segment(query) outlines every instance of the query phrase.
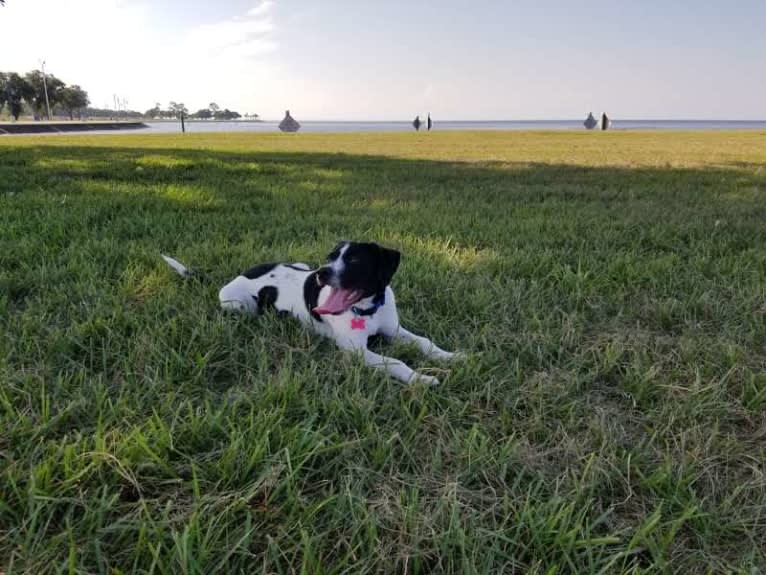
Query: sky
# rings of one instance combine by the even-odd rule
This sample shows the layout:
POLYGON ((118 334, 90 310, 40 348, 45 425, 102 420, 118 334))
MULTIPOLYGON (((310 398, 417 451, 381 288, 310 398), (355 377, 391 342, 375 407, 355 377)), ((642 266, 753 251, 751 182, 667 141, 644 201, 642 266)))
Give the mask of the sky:
POLYGON ((297 120, 406 120, 430 112, 436 120, 578 119, 604 112, 614 119, 766 119, 766 0, 293 0, 8 0, 0 10, 0 70, 22 72, 38 68, 45 59, 47 72, 87 90, 95 107, 112 106, 115 95, 127 101, 129 108, 144 111, 158 102, 165 108, 171 100, 184 103, 192 112, 213 102, 241 113, 256 113, 265 119, 280 119, 288 108, 297 120))

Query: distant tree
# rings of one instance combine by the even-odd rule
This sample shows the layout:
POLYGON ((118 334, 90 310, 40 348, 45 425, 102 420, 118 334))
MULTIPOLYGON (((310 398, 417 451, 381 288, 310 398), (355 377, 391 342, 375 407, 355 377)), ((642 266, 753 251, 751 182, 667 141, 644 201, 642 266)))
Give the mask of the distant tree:
POLYGON ((223 110, 220 110, 213 115, 216 120, 231 120, 236 119, 241 117, 241 114, 235 111, 232 111, 227 108, 223 110))
POLYGON ((214 117, 216 113, 220 111, 220 107, 214 102, 211 102, 208 107, 211 112, 214 117))
POLYGON ((32 88, 23 77, 16 73, 8 73, 5 78, 5 97, 11 116, 17 121, 23 109, 23 101, 29 102, 32 98, 34 93, 32 88))
POLYGON ((171 114, 171 117, 180 117, 181 114, 188 115, 188 110, 183 103, 178 103, 171 101, 169 105, 170 110, 171 114))
POLYGON ((32 106, 36 116, 42 116, 42 111, 46 109, 46 86, 47 88, 48 101, 51 108, 56 104, 61 102, 61 92, 65 85, 62 81, 50 74, 46 75, 44 82, 42 71, 36 70, 26 74, 25 79, 30 88, 30 98, 25 98, 27 102, 32 106))
POLYGON ((1 113, 7 101, 7 97, 6 93, 7 87, 7 78, 6 73, 0 72, 0 113, 1 113))
POLYGON ((68 113, 71 121, 77 111, 81 117, 82 110, 88 106, 89 100, 87 92, 77 85, 76 85, 62 87, 60 94, 60 102, 62 106, 68 113))
POLYGON ((199 119, 210 119, 213 115, 210 109, 206 108, 199 110, 193 114, 192 115, 191 117, 199 119))
POLYGON ((146 111, 143 115, 148 118, 156 118, 161 116, 161 109, 159 103, 157 103, 154 107, 146 111))

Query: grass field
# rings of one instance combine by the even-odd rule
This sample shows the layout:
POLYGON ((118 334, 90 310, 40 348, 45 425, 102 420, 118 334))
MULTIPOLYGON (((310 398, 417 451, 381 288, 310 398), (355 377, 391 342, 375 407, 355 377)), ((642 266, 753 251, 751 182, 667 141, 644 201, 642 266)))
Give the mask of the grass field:
POLYGON ((761 572, 766 561, 766 133, 502 133, 369 134, 0 137, 0 572, 10 573, 484 573, 761 572), (404 324, 448 349, 467 350, 470 359, 454 366, 433 365, 409 348, 398 346, 388 352, 441 379, 441 387, 405 386, 370 370, 296 324, 270 315, 248 319, 219 312, 216 290, 239 271, 264 260, 319 261, 339 239, 373 240, 402 250, 404 260, 393 283, 404 324), (209 282, 184 282, 159 260, 162 251, 205 273, 209 282))

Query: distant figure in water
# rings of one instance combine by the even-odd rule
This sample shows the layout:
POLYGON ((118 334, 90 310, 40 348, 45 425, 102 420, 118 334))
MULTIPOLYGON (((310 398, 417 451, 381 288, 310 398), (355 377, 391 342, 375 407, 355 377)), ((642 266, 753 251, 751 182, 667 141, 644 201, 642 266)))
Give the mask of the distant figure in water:
POLYGON ((602 113, 601 124, 601 130, 604 131, 608 129, 609 125, 609 119, 605 113, 602 113))
POLYGON ((290 114, 289 110, 285 111, 285 116, 278 126, 281 131, 286 132, 296 132, 300 129, 300 125, 290 114))
POLYGON ((430 131, 432 127, 432 121, 429 112, 427 119, 427 130, 430 131))
POLYGON ((421 125, 421 121, 419 117, 419 115, 417 115, 413 122, 413 126, 418 132, 421 125))

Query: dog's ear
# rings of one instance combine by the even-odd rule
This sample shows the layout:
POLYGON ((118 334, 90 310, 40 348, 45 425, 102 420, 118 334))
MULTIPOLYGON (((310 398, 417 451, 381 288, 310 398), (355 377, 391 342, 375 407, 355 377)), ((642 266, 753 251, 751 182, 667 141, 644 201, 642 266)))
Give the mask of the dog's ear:
POLYGON ((382 247, 380 247, 379 270, 379 280, 381 289, 382 289, 389 285, 394 275, 398 268, 400 262, 401 256, 400 252, 395 250, 382 247))
POLYGON ((338 256, 341 250, 347 242, 345 241, 341 241, 332 249, 326 257, 325 260, 328 261, 338 256))

